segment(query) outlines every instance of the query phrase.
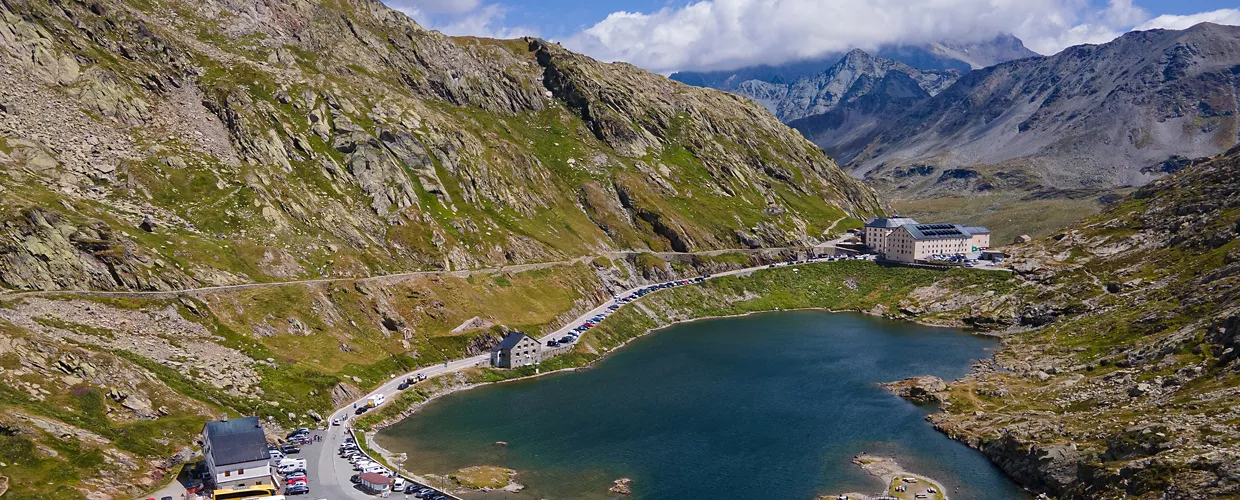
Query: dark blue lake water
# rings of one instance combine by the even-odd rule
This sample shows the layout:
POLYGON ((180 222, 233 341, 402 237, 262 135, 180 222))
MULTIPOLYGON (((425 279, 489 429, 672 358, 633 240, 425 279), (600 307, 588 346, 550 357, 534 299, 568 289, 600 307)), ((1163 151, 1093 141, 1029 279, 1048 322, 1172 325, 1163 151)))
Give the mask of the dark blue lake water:
POLYGON ((636 499, 694 499, 747 498, 806 500, 821 494, 849 491, 878 492, 884 486, 849 461, 859 453, 895 456, 906 469, 943 481, 953 499, 1020 499, 1028 497, 980 454, 937 433, 923 418, 935 408, 915 406, 875 385, 925 373, 951 380, 967 373, 973 360, 990 356, 998 342, 952 329, 934 328, 859 315, 818 312, 783 312, 682 324, 635 341, 588 370, 484 387, 447 396, 378 435, 379 443, 390 450, 409 453, 408 470, 441 473, 472 465, 496 465, 516 469, 527 491, 509 498, 587 499, 619 497, 606 491, 615 478, 630 477, 636 499))

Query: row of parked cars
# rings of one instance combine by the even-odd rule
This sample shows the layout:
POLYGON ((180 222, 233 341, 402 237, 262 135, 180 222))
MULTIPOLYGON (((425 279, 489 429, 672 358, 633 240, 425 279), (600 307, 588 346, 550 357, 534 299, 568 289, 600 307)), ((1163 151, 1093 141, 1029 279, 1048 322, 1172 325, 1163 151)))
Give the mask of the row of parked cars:
MULTIPOLYGON (((352 464, 354 470, 358 471, 359 475, 369 473, 380 474, 389 477, 396 477, 395 473, 377 462, 370 459, 366 454, 362 453, 360 449, 352 437, 347 437, 345 442, 339 448, 338 452, 340 457, 348 461, 352 464)), ((357 481, 357 475, 355 475, 352 480, 357 481)))
POLYGON ((450 497, 437 490, 409 481, 371 459, 361 451, 352 437, 347 437, 345 443, 341 445, 338 451, 341 458, 347 460, 353 464, 353 469, 359 472, 351 477, 351 482, 355 484, 361 483, 361 474, 378 474, 392 478, 391 491, 395 493, 402 493, 423 499, 432 500, 446 500, 450 497))
POLYGON ((701 282, 712 276, 708 274, 703 276, 650 285, 635 291, 629 295, 617 298, 616 303, 610 306, 603 312, 588 319, 581 325, 575 328, 559 339, 548 340, 547 346, 552 347, 575 342, 581 334, 595 326, 622 306, 654 291, 701 282))
POLYGON ((288 457, 287 454, 299 453, 300 449, 292 443, 298 443, 305 444, 311 442, 310 432, 309 428, 301 428, 294 431, 287 436, 287 441, 291 444, 286 444, 281 446, 269 445, 269 451, 277 473, 282 477, 285 483, 284 488, 284 495, 301 495, 310 493, 306 459, 288 457))
POLYGON ((960 264, 966 267, 974 267, 981 264, 978 259, 970 257, 964 254, 936 254, 928 257, 927 260, 934 262, 942 262, 947 263, 960 264))

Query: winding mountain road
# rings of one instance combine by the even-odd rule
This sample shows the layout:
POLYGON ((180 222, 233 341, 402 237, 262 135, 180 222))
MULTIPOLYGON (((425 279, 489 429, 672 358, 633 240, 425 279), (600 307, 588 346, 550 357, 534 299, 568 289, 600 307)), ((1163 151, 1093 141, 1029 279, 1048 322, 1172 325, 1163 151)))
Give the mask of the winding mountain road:
POLYGON ((814 247, 770 247, 753 249, 723 249, 692 252, 658 252, 626 251, 604 252, 565 260, 509 265, 493 268, 482 268, 450 271, 436 270, 415 271, 358 277, 315 278, 295 280, 217 285, 171 290, 142 291, 122 290, 113 291, 76 289, 19 291, 11 290, 0 292, 0 299, 13 299, 36 296, 78 295, 87 296, 148 298, 174 298, 182 296, 193 296, 219 292, 288 286, 307 286, 319 284, 362 282, 391 282, 419 276, 448 276, 466 278, 475 275, 508 272, 521 272, 558 266, 588 263, 599 257, 617 258, 644 253, 651 253, 662 258, 681 256, 713 256, 731 253, 762 254, 776 254, 787 251, 807 251, 814 247))
MULTIPOLYGON (((340 426, 330 426, 322 433, 325 441, 315 444, 317 454, 311 466, 318 480, 312 496, 330 498, 355 498, 360 500, 374 497, 354 488, 349 479, 355 473, 348 462, 338 458, 337 451, 349 435, 347 427, 354 416, 354 404, 350 403, 338 409, 327 418, 329 422, 340 418, 345 424, 340 426)), ((362 404, 372 396, 382 395, 387 396, 387 404, 394 400, 401 382, 409 378, 424 374, 427 378, 481 366, 489 366, 489 354, 484 354, 423 368, 395 377, 357 400, 357 404, 362 404)), ((553 332, 542 336, 539 340, 544 346, 546 341, 561 337, 593 317, 606 311, 610 306, 619 304, 617 297, 626 297, 649 285, 643 285, 625 291, 591 309, 553 332)), ((765 265, 715 273, 703 281, 726 276, 745 274, 769 267, 765 265)))

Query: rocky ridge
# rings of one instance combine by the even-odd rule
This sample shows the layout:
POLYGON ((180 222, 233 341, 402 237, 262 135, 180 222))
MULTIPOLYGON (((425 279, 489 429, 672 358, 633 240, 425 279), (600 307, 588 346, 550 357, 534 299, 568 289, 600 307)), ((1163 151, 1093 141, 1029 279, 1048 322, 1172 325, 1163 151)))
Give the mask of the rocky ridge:
POLYGON ((1149 184, 1112 209, 1056 235, 1012 248, 1012 261, 1022 283, 1014 297, 1019 304, 1017 317, 996 316, 989 325, 1006 331, 1001 352, 970 375, 943 387, 908 381, 895 385, 906 396, 923 401, 931 393, 944 410, 928 417, 937 428, 979 450, 1023 485, 1059 498, 1222 498, 1240 493, 1238 410, 1235 403, 1240 374, 1236 340, 1240 314, 1236 282, 1240 272, 1240 150, 1233 151, 1149 184))

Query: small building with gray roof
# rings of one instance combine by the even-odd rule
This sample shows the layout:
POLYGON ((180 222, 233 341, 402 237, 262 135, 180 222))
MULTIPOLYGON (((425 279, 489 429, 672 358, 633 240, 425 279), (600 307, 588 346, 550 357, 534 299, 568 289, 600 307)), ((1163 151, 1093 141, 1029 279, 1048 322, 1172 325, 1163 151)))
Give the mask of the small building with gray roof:
POLYGON ((217 489, 248 487, 259 485, 276 485, 270 462, 271 457, 266 437, 257 416, 206 422, 203 431, 203 453, 206 464, 217 489))
POLYGON ((536 340, 520 332, 513 331, 507 334, 500 343, 491 349, 490 354, 492 366, 503 368, 515 368, 539 363, 541 359, 541 344, 536 340))

